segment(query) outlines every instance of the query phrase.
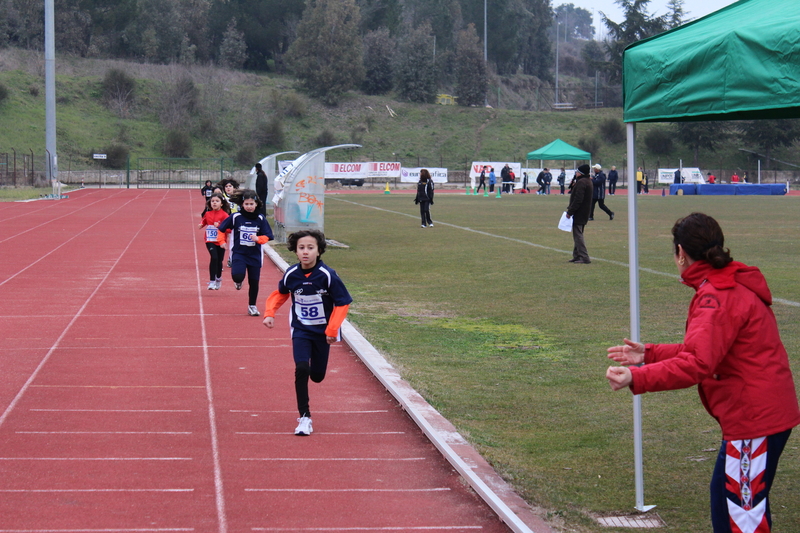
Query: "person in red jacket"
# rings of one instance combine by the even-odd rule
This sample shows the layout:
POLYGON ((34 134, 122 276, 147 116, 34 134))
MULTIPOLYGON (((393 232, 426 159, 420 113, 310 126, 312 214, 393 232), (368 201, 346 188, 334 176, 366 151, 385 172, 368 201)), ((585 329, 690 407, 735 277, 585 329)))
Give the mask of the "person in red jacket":
POLYGON ((711 217, 699 212, 676 221, 672 230, 676 263, 682 282, 696 291, 690 304, 684 339, 682 344, 643 344, 625 339, 625 345, 608 348, 609 358, 623 365, 609 367, 605 375, 614 391, 629 387, 633 394, 687 388, 697 384, 703 406, 720 424, 723 438, 710 486, 712 524, 714 533, 769 533, 772 522, 768 498, 780 456, 793 427, 800 425, 800 411, 787 353, 781 341, 775 317, 771 309, 772 297, 765 279, 759 269, 732 260, 719 224, 711 217))
POLYGON ((228 218, 229 214, 229 209, 225 200, 221 193, 214 193, 207 199, 207 207, 198 228, 205 229, 205 243, 210 255, 210 259, 209 270, 210 280, 208 284, 208 290, 219 290, 221 285, 221 279, 222 267, 225 250, 221 247, 217 241, 218 237, 218 228, 221 222, 228 218))

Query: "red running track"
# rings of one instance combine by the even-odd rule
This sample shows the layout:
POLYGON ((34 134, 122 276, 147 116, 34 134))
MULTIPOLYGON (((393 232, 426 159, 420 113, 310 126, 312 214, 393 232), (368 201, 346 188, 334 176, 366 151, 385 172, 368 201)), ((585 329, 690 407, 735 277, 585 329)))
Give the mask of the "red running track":
MULTIPOLYGON (((296 421, 291 350, 285 305, 272 331, 246 313, 246 291, 235 291, 226 268, 220 291, 206 291, 208 256, 197 228, 202 198, 194 190, 85 190, 70 193, 69 200, 1 204, 0 221, 5 231, 0 238, 0 297, 5 304, 0 314, 0 369, 0 532, 213 532, 348 531, 502 532, 509 530, 469 488, 346 344, 333 346, 329 374, 323 384, 310 384, 315 434, 305 438, 292 435, 296 421)), ((263 269, 258 307, 277 284, 281 272, 267 260, 263 269)))

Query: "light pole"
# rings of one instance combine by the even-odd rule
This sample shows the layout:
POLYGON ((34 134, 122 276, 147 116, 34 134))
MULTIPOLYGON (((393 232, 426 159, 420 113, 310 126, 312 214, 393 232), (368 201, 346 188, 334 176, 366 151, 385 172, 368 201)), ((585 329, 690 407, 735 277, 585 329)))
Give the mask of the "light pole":
POLYGON ((54 21, 54 0, 45 0, 45 92, 46 114, 46 149, 48 153, 49 163, 48 168, 51 181, 57 179, 56 125, 55 108, 55 54, 54 21))
POLYGON ((559 39, 559 21, 557 13, 556 16, 556 50, 555 73, 555 104, 559 103, 559 97, 558 93, 559 83, 559 45, 558 47, 559 39))
MULTIPOLYGON (((485 75, 488 76, 488 65, 487 42, 487 0, 484 0, 484 55, 485 75)), ((485 107, 488 107, 488 92, 485 92, 485 107)))

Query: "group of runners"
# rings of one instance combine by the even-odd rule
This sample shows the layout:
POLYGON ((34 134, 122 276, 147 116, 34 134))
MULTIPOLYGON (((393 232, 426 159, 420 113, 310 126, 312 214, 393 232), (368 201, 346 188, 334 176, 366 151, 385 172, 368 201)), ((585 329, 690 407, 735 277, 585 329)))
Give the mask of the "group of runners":
MULTIPOLYGON (((352 299, 343 283, 334 270, 323 263, 321 257, 326 248, 326 240, 323 233, 317 230, 301 230, 288 236, 288 249, 297 255, 298 263, 288 268, 276 288, 266 300, 263 324, 270 329, 274 327, 274 318, 278 309, 291 297, 290 321, 295 369, 295 389, 299 416, 295 434, 299 436, 309 436, 313 430, 309 404, 308 381, 321 382, 326 375, 330 345, 340 340, 340 327, 346 317, 352 299)), ((235 289, 240 290, 246 276, 249 284, 248 299, 248 315, 259 316, 257 302, 264 251, 262 247, 274 238, 262 201, 253 189, 240 189, 236 180, 226 179, 215 186, 208 180, 201 191, 207 202, 198 228, 205 230, 205 243, 210 256, 208 290, 220 290, 225 251, 228 250, 228 264, 235 289)))

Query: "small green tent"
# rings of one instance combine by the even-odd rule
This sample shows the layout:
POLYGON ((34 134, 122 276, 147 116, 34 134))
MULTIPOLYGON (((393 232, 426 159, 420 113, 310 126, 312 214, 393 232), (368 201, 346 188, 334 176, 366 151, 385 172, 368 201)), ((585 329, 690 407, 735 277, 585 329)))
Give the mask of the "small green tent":
POLYGON ((578 149, 559 139, 556 140, 541 148, 527 154, 527 160, 591 160, 591 153, 578 149))
POLYGON ((695 21, 628 46, 623 57, 624 122, 800 118, 800 3, 796 0, 741 0, 695 21))

